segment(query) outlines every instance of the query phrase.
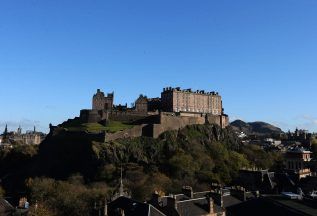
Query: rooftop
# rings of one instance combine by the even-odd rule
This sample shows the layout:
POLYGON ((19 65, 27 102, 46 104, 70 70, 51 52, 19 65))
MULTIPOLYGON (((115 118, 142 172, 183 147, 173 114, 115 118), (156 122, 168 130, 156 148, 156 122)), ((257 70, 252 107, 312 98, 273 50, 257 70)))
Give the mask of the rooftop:
POLYGON ((276 195, 278 196, 268 196, 250 200, 233 206, 227 208, 228 214, 238 216, 247 215, 268 216, 266 215, 275 216, 280 216, 284 215, 291 216, 302 216, 306 215, 310 216, 317 216, 317 206, 314 207, 310 204, 304 201, 288 199, 282 196, 276 195))

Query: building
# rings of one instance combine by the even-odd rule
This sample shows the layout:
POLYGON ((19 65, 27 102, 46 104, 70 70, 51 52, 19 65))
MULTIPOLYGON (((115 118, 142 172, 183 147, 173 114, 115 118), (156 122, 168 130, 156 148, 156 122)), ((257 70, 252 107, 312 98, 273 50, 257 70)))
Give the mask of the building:
POLYGON ((228 207, 226 210, 226 216, 246 216, 250 215, 263 216, 310 216, 317 216, 317 209, 313 206, 316 206, 315 203, 311 203, 305 200, 293 200, 284 196, 274 195, 272 196, 264 196, 257 199, 252 199, 242 203, 228 207))
POLYGON ((92 101, 92 109, 95 110, 104 110, 111 111, 113 107, 114 97, 114 93, 108 93, 107 96, 99 89, 97 89, 97 93, 95 94, 94 95, 92 101))
POLYGON ((23 144, 30 145, 39 145, 44 139, 46 135, 44 133, 38 132, 37 132, 35 126, 33 130, 27 131, 24 133, 22 133, 22 129, 19 125, 19 127, 16 131, 8 132, 7 127, 7 125, 4 132, 4 133, 0 142, 2 144, 2 148, 7 148, 5 144, 11 148, 12 145, 10 144, 18 144, 25 145, 23 144))
POLYGON ((6 200, 2 198, 0 198, 0 215, 3 216, 10 216, 14 214, 15 210, 15 208, 6 200))
POLYGON ((217 92, 193 91, 190 89, 184 90, 169 87, 163 89, 160 98, 148 98, 144 95, 140 95, 132 106, 128 108, 127 104, 123 105, 114 105, 114 93, 107 94, 107 97, 99 88, 93 96, 92 101, 92 109, 84 109, 80 111, 80 116, 75 120, 84 123, 99 123, 105 125, 110 121, 114 121, 123 122, 127 124, 136 125, 134 130, 124 131, 120 131, 114 136, 108 135, 108 141, 122 137, 129 138, 141 136, 147 136, 156 138, 165 131, 172 130, 179 130, 189 125, 202 124, 213 124, 225 129, 229 124, 229 116, 223 113, 222 98, 217 92))
POLYGON ((120 196, 120 197, 114 200, 107 204, 104 211, 104 215, 107 216, 121 216, 125 215, 127 216, 131 215, 140 216, 167 216, 161 212, 153 206, 149 204, 140 202, 124 196, 120 196))
MULTIPOLYGON (((216 92, 194 91, 190 89, 182 90, 179 87, 175 88, 167 87, 169 88, 164 88, 161 94, 161 98, 148 98, 142 94, 135 102, 135 111, 145 113, 149 111, 153 111, 158 110, 163 112, 186 113, 213 114, 212 115, 218 116, 223 114, 222 99, 220 95, 216 92)), ((107 94, 107 96, 99 89, 97 89, 97 93, 93 95, 92 104, 92 110, 106 110, 111 111, 114 106, 114 93, 107 94)))
MULTIPOLYGON (((166 216, 162 212, 157 209, 152 205, 148 203, 136 201, 130 197, 128 192, 124 190, 123 180, 122 173, 122 167, 121 170, 121 174, 120 183, 119 187, 117 191, 111 199, 112 200, 108 203, 106 199, 104 209, 103 215, 108 216, 122 216, 126 215, 147 216, 166 216)), ((100 216, 100 211, 99 214, 100 216)))
POLYGON ((148 100, 146 96, 140 95, 138 99, 135 102, 135 111, 138 112, 143 113, 147 113, 148 111, 148 100))
POLYGON ((243 187, 250 191, 259 191, 262 193, 274 193, 274 191, 276 184, 274 176, 274 172, 269 172, 268 170, 256 169, 242 169, 244 170, 239 170, 239 173, 237 178, 234 182, 238 185, 244 186, 243 187))
POLYGON ((303 148, 296 147, 287 151, 285 157, 285 162, 286 170, 291 173, 296 175, 296 178, 300 179, 312 175, 311 171, 309 167, 309 163, 311 160, 311 156, 312 152, 308 151, 307 151, 303 148))
POLYGON ((221 96, 216 92, 212 92, 198 91, 192 91, 191 89, 181 90, 179 87, 175 88, 167 87, 169 88, 164 88, 161 94, 162 111, 169 112, 182 112, 199 113, 216 115, 220 115, 223 113, 222 100, 221 96))

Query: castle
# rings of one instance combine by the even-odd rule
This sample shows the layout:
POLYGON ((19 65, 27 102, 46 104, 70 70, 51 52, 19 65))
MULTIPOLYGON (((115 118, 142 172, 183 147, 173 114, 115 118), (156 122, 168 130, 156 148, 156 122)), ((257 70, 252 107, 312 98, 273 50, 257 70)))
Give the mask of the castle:
POLYGON ((154 98, 149 98, 143 95, 139 96, 131 108, 126 105, 114 105, 114 92, 106 94, 99 89, 93 96, 92 101, 92 109, 80 110, 80 116, 81 122, 88 123, 102 123, 106 124, 109 120, 133 123, 135 127, 122 132, 118 132, 116 135, 112 134, 108 134, 108 140, 123 136, 128 137, 146 136, 157 137, 166 130, 176 130, 192 124, 216 124, 223 128, 227 127, 229 123, 229 119, 228 115, 224 114, 224 110, 222 104, 222 98, 217 92, 193 91, 190 89, 185 89, 168 87, 163 89, 160 97, 154 98))

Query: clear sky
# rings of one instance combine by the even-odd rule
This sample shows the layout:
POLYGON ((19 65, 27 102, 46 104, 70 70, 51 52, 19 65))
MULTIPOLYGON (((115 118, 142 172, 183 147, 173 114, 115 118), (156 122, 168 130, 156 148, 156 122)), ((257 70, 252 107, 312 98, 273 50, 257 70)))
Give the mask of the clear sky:
POLYGON ((264 121, 275 124, 285 130, 297 127, 317 131, 317 0, 311 0, 168 0, 22 0, 0 0, 0 132, 4 127, 7 122, 10 129, 15 129, 20 123, 24 129, 32 129, 34 123, 41 131, 48 131, 48 123, 57 124, 79 115, 79 109, 91 108, 91 98, 98 87, 107 92, 115 91, 115 103, 132 103, 141 92, 150 97, 159 96, 163 87, 169 86, 217 91, 222 95, 225 111, 233 120, 238 118, 247 121, 264 121))

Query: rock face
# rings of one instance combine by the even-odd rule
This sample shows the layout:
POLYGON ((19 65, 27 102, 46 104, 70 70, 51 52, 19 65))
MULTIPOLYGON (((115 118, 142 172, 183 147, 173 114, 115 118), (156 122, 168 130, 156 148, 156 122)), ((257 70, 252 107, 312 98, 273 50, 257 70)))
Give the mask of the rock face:
POLYGON ((89 178, 93 178, 99 166, 106 164, 135 163, 148 166, 153 165, 159 166, 168 162, 170 158, 180 151, 190 155, 198 151, 206 153, 214 143, 220 143, 231 149, 238 149, 239 141, 234 132, 229 128, 223 129, 217 125, 190 125, 178 130, 168 131, 164 132, 156 139, 145 137, 119 139, 115 141, 104 142, 102 135, 83 132, 72 132, 60 129, 49 134, 39 147, 39 165, 43 175, 60 179, 66 178, 72 173, 80 173, 89 178))
POLYGON ((255 134, 256 135, 278 134, 282 133, 283 131, 279 128, 270 124, 263 122, 257 121, 259 122, 253 122, 247 123, 241 120, 235 120, 237 121, 233 121, 230 125, 235 131, 243 132, 246 134, 251 135, 255 134))
POLYGON ((71 132, 63 130, 55 130, 54 132, 49 134, 39 147, 39 165, 43 175, 50 176, 56 178, 63 178, 67 177, 70 173, 74 173, 78 172, 83 174, 90 177, 95 170, 94 170, 98 163, 93 150, 92 145, 93 142, 103 142, 105 136, 101 134, 92 134, 84 132, 71 132))

